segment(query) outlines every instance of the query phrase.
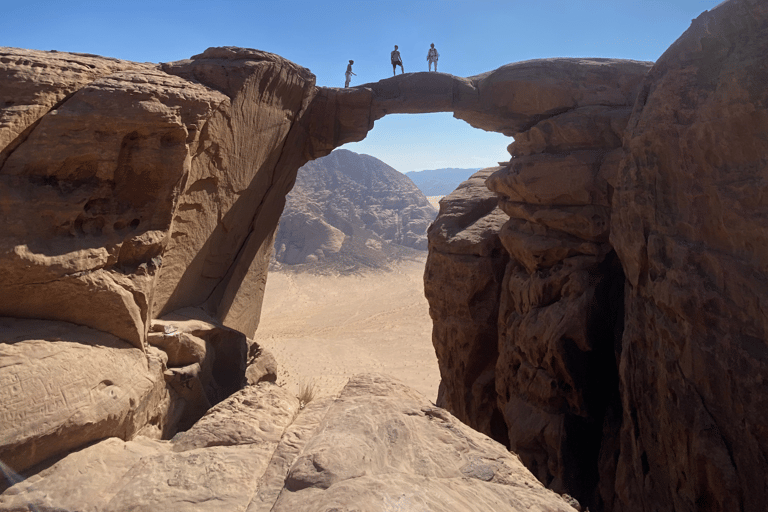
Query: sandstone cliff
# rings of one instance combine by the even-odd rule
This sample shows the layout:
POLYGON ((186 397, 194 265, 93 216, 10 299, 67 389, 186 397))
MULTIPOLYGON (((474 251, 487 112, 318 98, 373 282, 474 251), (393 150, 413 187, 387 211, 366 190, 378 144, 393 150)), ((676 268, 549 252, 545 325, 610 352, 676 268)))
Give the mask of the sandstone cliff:
POLYGON ((18 470, 98 438, 116 435, 126 438, 154 424, 159 435, 171 435, 178 424, 194 421, 209 406, 240 387, 245 377, 247 342, 256 326, 276 222, 297 165, 281 151, 314 88, 314 76, 306 70, 270 53, 221 47, 184 61, 157 66, 75 54, 2 49, 0 63, 0 220, 5 228, 0 236, 0 316, 59 321, 43 332, 12 320, 3 335, 2 372, 3 389, 0 456, 18 470), (171 315, 177 320, 165 332, 156 319, 171 315), (198 347, 183 357, 178 357, 179 346, 198 347), (69 362, 84 357, 91 362, 71 368, 69 362), (180 326, 190 319, 200 323, 189 331, 180 326), (129 358, 124 342, 137 349, 129 358), (73 324, 90 327, 98 332, 78 330, 73 324), (165 351, 158 354, 149 349, 156 344, 165 351))
MULTIPOLYGON (((556 59, 511 65, 501 68, 509 81, 527 80, 533 68, 539 71, 548 89, 546 111, 522 125, 509 149, 513 157, 507 166, 482 171, 442 201, 440 214, 430 230, 430 253, 425 274, 425 288, 434 324, 433 336, 443 379, 438 403, 477 429, 509 445, 538 478, 548 486, 599 506, 593 494, 598 480, 603 424, 617 402, 617 381, 614 357, 614 331, 621 328, 620 300, 624 277, 608 242, 611 196, 620 158, 622 134, 649 63, 556 59)), ((517 93, 516 104, 528 108, 525 95, 517 93)))
POLYGON ((275 262, 293 266, 302 265, 294 268, 353 270, 364 268, 385 268, 398 259, 416 254, 408 249, 427 250, 427 227, 434 219, 437 213, 417 187, 405 176, 374 157, 358 154, 339 148, 329 155, 307 163, 299 169, 295 186, 288 195, 275 240, 275 262))
POLYGON ((765 64, 765 49, 768 42, 768 4, 754 0, 731 0, 699 16, 685 33, 660 58, 644 82, 625 135, 626 156, 620 168, 613 205, 611 239, 627 276, 624 334, 620 362, 623 413, 616 485, 616 509, 626 509, 630 503, 640 510, 764 510, 768 499, 768 414, 766 384, 768 373, 768 316, 761 305, 768 296, 767 274, 768 238, 767 210, 763 192, 768 182, 768 70, 765 64))
MULTIPOLYGON (((653 67, 622 74, 623 81, 605 80, 606 75, 574 73, 571 85, 579 95, 593 79, 594 90, 613 98, 605 102, 596 98, 573 108, 553 109, 515 135, 510 164, 496 171, 486 181, 507 217, 502 227, 484 232, 482 224, 499 226, 498 213, 487 208, 487 194, 470 182, 446 199, 430 234, 430 254, 424 281, 435 324, 433 336, 443 380, 439 402, 463 420, 509 445, 540 480, 560 491, 571 491, 592 509, 632 511, 763 510, 768 493, 764 395, 766 335, 760 304, 768 295, 763 268, 765 229, 760 198, 768 151, 764 51, 768 35, 768 10, 760 1, 730 0, 701 15, 653 67), (487 251, 500 243, 505 248, 502 255, 487 251), (623 105, 615 99, 625 89, 623 105), (502 276, 498 267, 509 258, 502 276), (485 258, 466 258, 485 251, 485 258), (448 282, 457 292, 448 295, 448 282)), ((551 74, 570 72, 567 65, 551 74)))

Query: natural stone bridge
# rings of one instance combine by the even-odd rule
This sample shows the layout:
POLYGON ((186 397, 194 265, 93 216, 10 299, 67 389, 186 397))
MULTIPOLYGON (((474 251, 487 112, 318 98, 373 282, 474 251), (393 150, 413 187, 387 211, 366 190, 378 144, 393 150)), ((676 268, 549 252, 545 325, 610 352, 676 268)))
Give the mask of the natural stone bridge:
MULTIPOLYGON (((450 111, 473 126, 515 136, 513 173, 497 187, 513 217, 529 202, 535 211, 550 210, 549 221, 564 217, 549 205, 566 202, 577 221, 559 225, 560 230, 582 224, 579 207, 590 226, 597 210, 604 224, 581 245, 593 253, 607 253, 607 181, 615 170, 622 131, 641 80, 651 63, 598 59, 553 59, 512 64, 477 77, 461 78, 439 73, 406 74, 350 89, 316 87, 311 72, 270 53, 236 48, 213 48, 189 60, 159 65, 141 64, 85 55, 6 49, 0 55, 0 193, 0 220, 5 228, 0 237, 0 316, 66 321, 112 334, 154 358, 151 345, 161 348, 169 359, 142 372, 134 359, 105 364, 135 368, 119 382, 145 382, 125 397, 140 408, 126 406, 114 425, 127 438, 148 424, 166 433, 195 420, 207 406, 238 387, 245 371, 246 338, 256 330, 276 226, 299 167, 347 142, 362 140, 378 119, 387 114, 450 111), (180 417, 157 369, 167 365, 165 379, 188 406, 180 417), (166 336, 170 323, 183 330, 166 336)), ((72 424, 65 429, 80 432, 68 443, 43 441, 64 427, 53 422, 48 430, 35 427, 48 418, 71 414, 71 404, 52 394, 27 400, 52 403, 20 419, 0 456, 20 470, 102 434, 72 424), (38 446, 30 458, 30 442, 38 446)), ((22 383, 36 375, 56 372, 54 358, 42 357, 39 369, 17 366, 12 381, 22 383)), ((116 380, 85 368, 66 378, 95 378, 92 387, 116 380)), ((97 400, 83 417, 92 423, 110 409, 97 400)), ((69 336, 83 347, 82 335, 72 332, 69 336)), ((484 202, 493 210, 497 199, 484 202)))
MULTIPOLYGON (((0 48, 0 278, 0 460, 20 471, 107 437, 169 437, 195 422, 209 407, 248 382, 269 378, 268 361, 246 337, 256 329, 275 227, 299 166, 347 142, 361 139, 385 114, 447 111, 477 127, 514 136, 510 162, 481 172, 441 202, 441 214, 431 228, 425 284, 442 378, 438 401, 466 423, 508 444, 547 487, 572 492, 593 510, 654 511, 691 510, 764 510, 768 501, 765 379, 768 374, 766 302, 766 182, 768 69, 762 65, 768 33, 768 5, 759 0, 727 0, 695 20, 689 30, 654 64, 611 60, 559 59, 518 63, 469 79, 434 73, 403 75, 352 89, 316 88, 311 72, 270 53, 218 47, 186 61, 155 65, 65 53, 0 48)), ((282 455, 264 455, 282 467, 261 480, 246 470, 251 485, 268 479, 267 493, 287 487, 325 496, 338 475, 391 475, 392 466, 370 472, 354 460, 381 424, 365 423, 354 449, 339 449, 335 430, 303 423, 290 433, 292 485, 282 455), (314 464, 293 444, 309 430, 335 433, 324 443, 340 465, 314 464)), ((458 454, 450 485, 505 484, 527 493, 518 477, 497 470, 502 456, 467 453, 468 436, 461 433, 461 447, 432 455, 434 462, 458 454)), ((442 410, 411 404, 405 414, 429 425, 426 446, 457 428, 442 410)), ((237 422, 217 419, 218 407, 194 436, 175 441, 231 449, 210 433, 237 422)), ((283 440, 279 420, 251 435, 236 425, 231 433, 254 453, 252 439, 283 440)), ((366 402, 390 385, 375 378, 345 397, 366 402)), ((135 478, 127 479, 151 497, 168 476, 135 478)), ((393 436, 379 436, 384 451, 367 460, 391 460, 393 436)), ((172 488, 178 504, 204 484, 172 488)), ((407 484, 425 480, 422 455, 407 484)), ((232 489, 228 461, 219 480, 232 489)), ((406 453, 422 452, 405 433, 406 453)), ((124 454, 126 442, 108 443, 124 454)))
MULTIPOLYGON (((257 326, 272 239, 287 194, 301 165, 347 142, 362 140, 378 118, 388 114, 450 111, 473 126, 514 136, 553 116, 567 117, 570 130, 578 131, 595 118, 593 110, 617 110, 625 117, 649 63, 601 59, 554 59, 511 64, 477 77, 461 78, 439 73, 406 74, 350 89, 316 87, 310 71, 266 52, 235 48, 213 48, 189 60, 155 66, 81 55, 5 49, 0 58, 0 92, 6 100, 0 130, 0 200, 5 227, 0 258, 0 315, 64 320, 101 329, 143 347, 152 320, 182 307, 201 307, 225 325, 251 336, 257 326)), ((610 144, 615 148, 622 125, 608 125, 610 144)), ((524 152, 535 151, 535 128, 524 152)))
POLYGON ((639 82, 652 63, 612 59, 569 59, 561 58, 514 63, 475 77, 463 78, 441 73, 409 73, 348 89, 318 88, 310 108, 310 135, 319 142, 310 144, 310 151, 319 151, 362 139, 373 126, 374 121, 388 114, 450 112, 475 128, 516 136, 544 119, 589 106, 626 107, 633 104, 639 82))

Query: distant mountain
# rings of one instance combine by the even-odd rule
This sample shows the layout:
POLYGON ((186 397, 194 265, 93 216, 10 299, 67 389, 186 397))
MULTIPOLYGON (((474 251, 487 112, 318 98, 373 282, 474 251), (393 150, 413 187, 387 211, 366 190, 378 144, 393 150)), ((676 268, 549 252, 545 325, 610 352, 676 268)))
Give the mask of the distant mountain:
POLYGON ((409 178, 374 157, 339 149, 325 157, 309 162, 299 169, 295 186, 288 196, 275 241, 274 266, 298 266, 298 270, 320 270, 351 271, 364 268, 384 268, 396 260, 415 255, 427 249, 426 230, 438 212, 409 178))
POLYGON ((481 168, 471 168, 467 169, 459 168, 445 168, 441 169, 407 172, 406 174, 426 196, 444 196, 449 194, 455 190, 459 184, 465 181, 481 168))

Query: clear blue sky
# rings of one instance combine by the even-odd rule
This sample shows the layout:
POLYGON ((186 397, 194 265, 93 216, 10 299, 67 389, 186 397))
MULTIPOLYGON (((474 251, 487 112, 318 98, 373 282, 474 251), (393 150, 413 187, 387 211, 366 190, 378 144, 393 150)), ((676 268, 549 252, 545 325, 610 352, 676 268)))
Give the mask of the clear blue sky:
MULTIPOLYGON (((430 42, 440 51, 439 70, 459 76, 473 76, 511 62, 548 57, 608 57, 655 61, 700 13, 717 5, 720 0, 482 0, 386 1, 226 0, 210 1, 188 0, 123 1, 101 0, 28 0, 3 2, 0 46, 90 53, 143 62, 165 62, 187 58, 212 46, 242 46, 274 52, 312 70, 321 86, 343 86, 347 60, 355 60, 353 86, 391 76, 389 54, 396 43, 400 48, 406 72, 427 70, 426 55, 430 42)), ((350 150, 375 156, 402 172, 445 167, 487 167, 509 158, 506 148, 512 139, 474 129, 448 114, 392 115, 380 120, 363 142, 344 146, 350 150)))

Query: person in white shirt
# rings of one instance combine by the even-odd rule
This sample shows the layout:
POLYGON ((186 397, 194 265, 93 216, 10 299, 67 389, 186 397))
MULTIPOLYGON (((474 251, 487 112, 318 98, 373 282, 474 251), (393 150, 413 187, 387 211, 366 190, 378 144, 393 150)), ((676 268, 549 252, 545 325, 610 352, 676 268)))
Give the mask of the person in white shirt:
POLYGON ((352 72, 352 66, 355 62, 353 60, 349 60, 349 63, 346 70, 345 75, 346 80, 345 83, 345 88, 349 87, 350 82, 351 80, 351 76, 356 74, 352 72))
POLYGON ((432 43, 427 55, 427 60, 429 64, 429 71, 431 71, 432 65, 434 62, 435 73, 437 70, 437 65, 439 56, 438 52, 434 46, 434 43, 432 43))

